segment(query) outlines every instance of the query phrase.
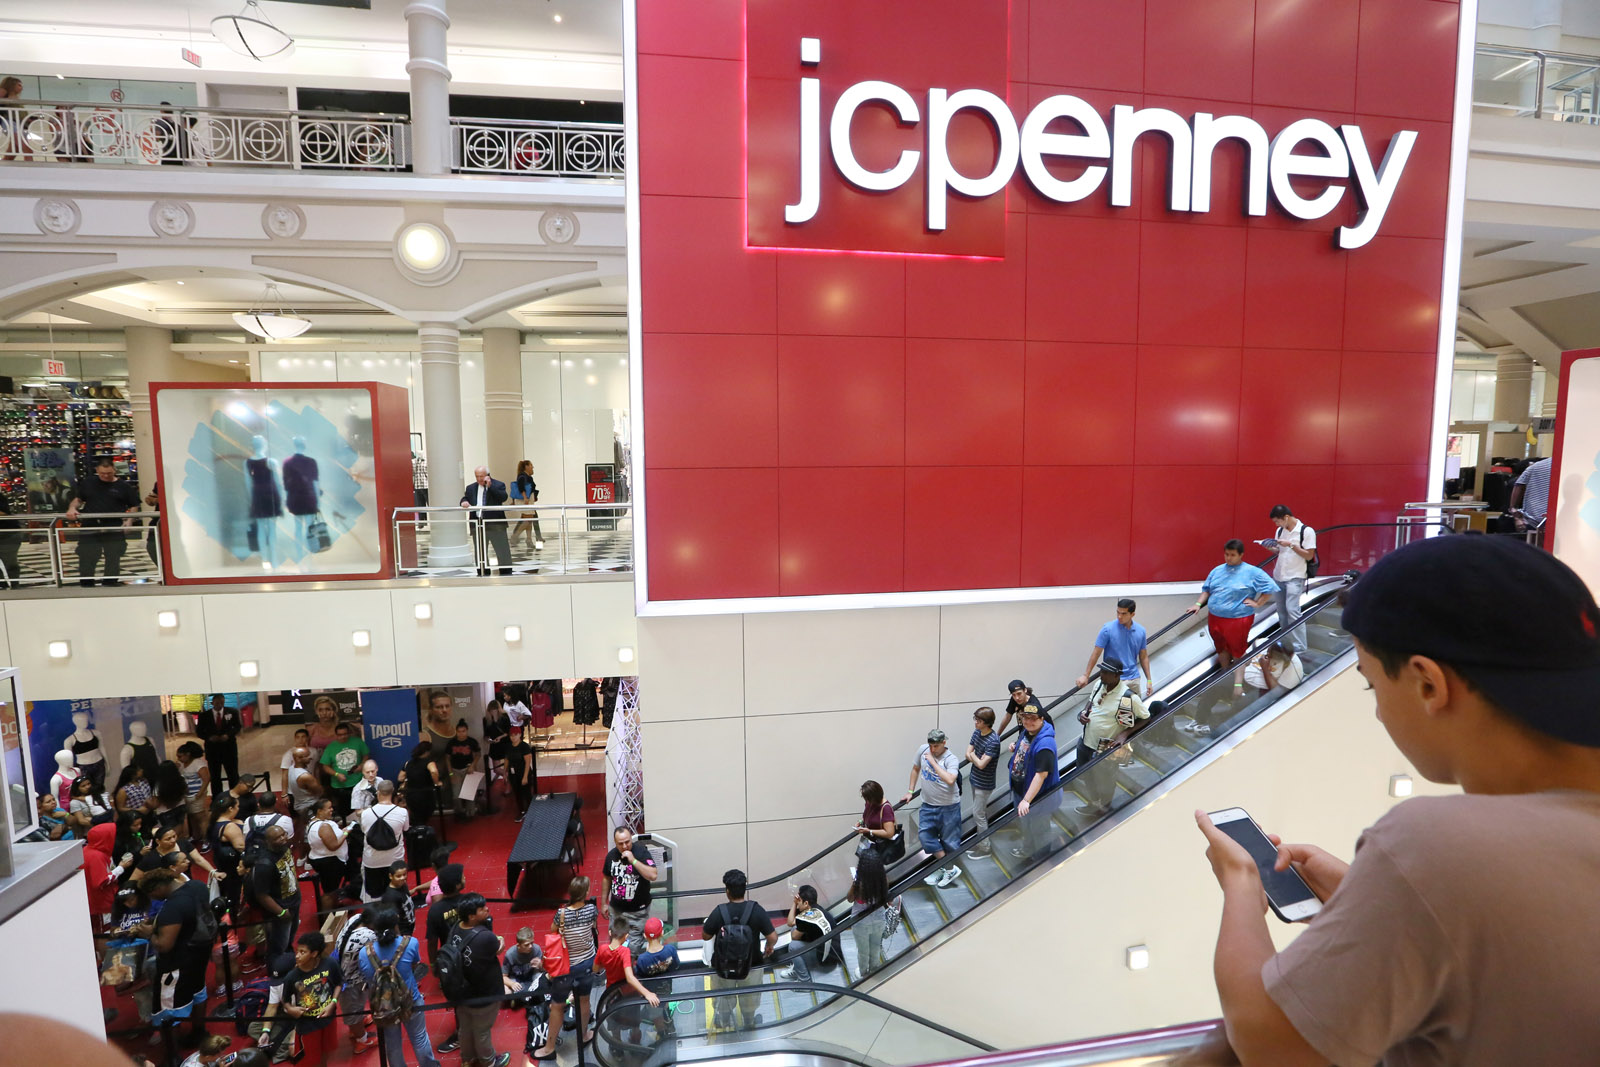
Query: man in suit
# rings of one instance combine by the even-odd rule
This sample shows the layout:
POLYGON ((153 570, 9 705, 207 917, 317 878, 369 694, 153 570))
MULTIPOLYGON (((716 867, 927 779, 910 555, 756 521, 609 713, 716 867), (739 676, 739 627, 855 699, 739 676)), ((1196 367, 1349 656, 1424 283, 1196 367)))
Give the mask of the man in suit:
MULTIPOLYGON (((470 509, 470 520, 482 526, 489 546, 493 548, 499 567, 498 573, 503 576, 511 575, 511 554, 507 526, 508 512, 484 512, 483 508, 503 506, 509 500, 505 483, 492 479, 486 467, 480 466, 475 469, 475 481, 467 486, 460 500, 461 507, 470 509)), ((488 573, 488 547, 478 562, 478 574, 483 575, 488 573)))
POLYGON ((243 726, 237 709, 227 707, 225 696, 221 693, 213 695, 210 707, 200 712, 195 721, 195 733, 204 743, 205 758, 210 770, 213 797, 221 796, 225 789, 237 784, 239 779, 237 738, 243 726), (227 787, 222 783, 225 776, 227 780, 227 787))

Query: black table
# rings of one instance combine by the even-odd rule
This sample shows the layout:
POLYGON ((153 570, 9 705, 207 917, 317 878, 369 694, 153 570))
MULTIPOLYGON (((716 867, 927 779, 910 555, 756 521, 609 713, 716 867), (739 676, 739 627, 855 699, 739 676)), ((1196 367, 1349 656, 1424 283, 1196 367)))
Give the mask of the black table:
POLYGON ((508 896, 513 898, 513 910, 525 907, 565 903, 565 883, 558 893, 545 899, 535 899, 531 895, 540 864, 556 864, 561 858, 568 827, 577 803, 577 795, 573 793, 559 793, 535 796, 530 803, 507 859, 507 878, 508 896), (530 897, 518 897, 519 882, 530 890, 530 897), (524 871, 531 876, 522 878, 524 871))

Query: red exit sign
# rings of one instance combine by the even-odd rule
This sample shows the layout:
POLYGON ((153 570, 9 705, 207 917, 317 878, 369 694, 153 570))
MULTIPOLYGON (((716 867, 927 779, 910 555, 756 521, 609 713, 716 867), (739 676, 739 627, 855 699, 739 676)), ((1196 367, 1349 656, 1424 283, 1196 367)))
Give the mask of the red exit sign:
POLYGON ((43 375, 47 376, 64 377, 67 373, 66 365, 64 361, 52 359, 46 359, 43 361, 44 367, 43 375))
POLYGON ((180 49, 181 58, 186 62, 198 68, 202 66, 201 57, 195 52, 187 48, 180 49))

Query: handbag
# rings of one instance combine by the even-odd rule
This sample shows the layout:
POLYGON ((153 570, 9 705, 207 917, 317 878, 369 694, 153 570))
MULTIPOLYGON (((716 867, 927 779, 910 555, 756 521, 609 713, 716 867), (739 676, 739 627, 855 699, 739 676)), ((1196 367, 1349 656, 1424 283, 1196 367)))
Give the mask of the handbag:
POLYGON ((886 942, 900 927, 903 908, 903 897, 898 895, 884 906, 883 931, 883 938, 886 942))
POLYGON ((886 867, 890 864, 904 858, 906 852, 905 827, 897 825, 895 834, 892 838, 876 842, 876 847, 886 867))
POLYGON ((307 523, 306 532, 306 539, 308 547, 315 553, 327 551, 331 546, 331 535, 327 524, 319 512, 307 523))

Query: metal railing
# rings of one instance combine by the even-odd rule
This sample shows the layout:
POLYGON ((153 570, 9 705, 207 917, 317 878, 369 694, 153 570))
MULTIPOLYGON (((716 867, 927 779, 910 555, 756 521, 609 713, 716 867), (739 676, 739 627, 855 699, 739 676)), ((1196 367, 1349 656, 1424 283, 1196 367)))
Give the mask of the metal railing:
POLYGON ((1479 45, 1476 49, 1472 99, 1475 111, 1587 124, 1600 124, 1600 56, 1496 45, 1479 45))
POLYGON ((520 120, 466 118, 452 117, 450 121, 454 169, 461 173, 621 179, 625 174, 623 133, 619 125, 603 123, 531 123, 520 120))
POLYGON ((409 166, 405 116, 376 114, 32 101, 18 102, 0 110, 0 153, 6 160, 62 163, 263 167, 296 169, 403 170, 409 166))
MULTIPOLYGON (((407 171, 410 167, 410 116, 393 114, 39 101, 0 104, 0 161, 86 164, 203 166, 316 170, 407 171)), ((624 139, 620 124, 503 119, 450 118, 453 172, 509 176, 620 179, 624 176, 624 139)))
POLYGON ((159 519, 159 511, 123 513, 79 513, 75 520, 62 513, 34 513, 3 516, 0 532, 0 588, 22 588, 79 584, 151 584, 163 581, 159 538, 146 538, 150 531, 145 522, 159 519), (80 520, 104 520, 107 525, 86 525, 80 520))
POLYGON ((477 573, 507 576, 533 576, 631 572, 633 568, 633 526, 631 503, 600 505, 514 505, 468 509, 461 507, 396 508, 392 521, 397 577, 437 577, 477 573), (436 537, 439 530, 450 529, 449 541, 458 545, 464 542, 471 548, 471 560, 446 558, 448 551, 436 552, 434 546, 445 539, 436 537), (481 511, 486 516, 481 522, 473 517, 481 511))

